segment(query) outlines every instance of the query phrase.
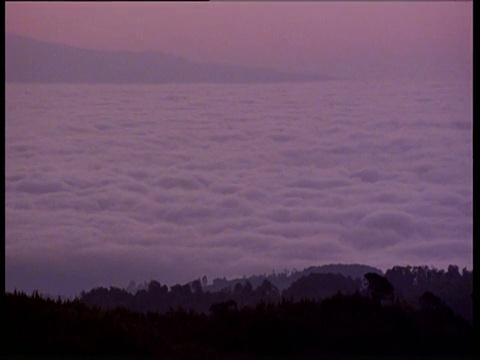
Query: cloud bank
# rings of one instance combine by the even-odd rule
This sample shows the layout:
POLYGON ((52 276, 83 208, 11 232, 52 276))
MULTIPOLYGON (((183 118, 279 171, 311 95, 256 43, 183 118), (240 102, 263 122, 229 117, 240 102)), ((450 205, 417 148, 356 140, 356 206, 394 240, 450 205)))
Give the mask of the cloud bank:
POLYGON ((318 84, 246 85, 79 86, 59 85, 6 85, 6 287, 69 294, 100 285, 126 286, 131 279, 140 282, 154 278, 169 285, 202 276, 240 276, 327 263, 364 263, 385 269, 391 265, 413 264, 472 266, 472 98, 463 82, 420 82, 416 83, 332 81, 318 84))

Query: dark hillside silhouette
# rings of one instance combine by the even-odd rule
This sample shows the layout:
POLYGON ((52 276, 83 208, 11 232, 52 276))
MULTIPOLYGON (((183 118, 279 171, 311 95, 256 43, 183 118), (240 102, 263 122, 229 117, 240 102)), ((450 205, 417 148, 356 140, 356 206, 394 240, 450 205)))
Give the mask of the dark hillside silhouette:
POLYGON ((347 278, 339 274, 324 274, 312 273, 307 276, 305 276, 296 281, 287 289, 283 291, 282 296, 288 299, 300 300, 305 299, 317 300, 332 296, 338 292, 345 294, 351 294, 361 289, 362 283, 360 279, 347 278))
POLYGON ((8 356, 128 356, 169 359, 188 358, 323 358, 341 358, 355 356, 449 356, 473 358, 473 333, 471 325, 447 307, 424 307, 416 309, 404 303, 381 304, 357 292, 350 295, 338 294, 321 301, 305 300, 295 302, 285 299, 274 302, 260 302, 256 305, 238 309, 233 300, 217 304, 208 315, 182 309, 171 310, 163 314, 155 312, 140 313, 119 307, 114 310, 103 310, 97 307, 90 307, 79 301, 46 300, 37 294, 30 296, 19 293, 5 294, 6 306, 6 315, 3 353, 8 356))
POLYGON ((169 287, 154 280, 134 293, 114 287, 92 289, 74 300, 48 299, 35 292, 30 296, 17 292, 5 294, 6 314, 3 353, 8 356, 128 356, 169 359, 188 358, 328 358, 332 359, 356 356, 382 356, 419 357, 442 356, 473 359, 473 327, 470 319, 464 317, 461 312, 472 313, 462 307, 471 305, 472 283, 473 272, 450 266, 446 272, 424 267, 395 267, 388 270, 384 276, 376 272, 367 272, 362 279, 338 274, 311 273, 297 280, 288 288, 282 291, 266 278, 254 287, 248 280, 215 292, 206 289, 206 279, 169 287), (453 302, 458 308, 449 306, 453 302))

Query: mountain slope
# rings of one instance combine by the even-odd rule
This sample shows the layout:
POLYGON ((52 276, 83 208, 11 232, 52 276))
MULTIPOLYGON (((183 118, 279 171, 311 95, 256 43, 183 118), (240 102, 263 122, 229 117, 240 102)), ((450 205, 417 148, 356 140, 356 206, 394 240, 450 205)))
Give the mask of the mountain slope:
POLYGON ((284 73, 257 68, 196 62, 183 58, 160 52, 103 51, 86 49, 40 41, 18 35, 6 34, 6 82, 41 83, 187 83, 243 83, 266 82, 294 82, 327 80, 326 76, 284 73))

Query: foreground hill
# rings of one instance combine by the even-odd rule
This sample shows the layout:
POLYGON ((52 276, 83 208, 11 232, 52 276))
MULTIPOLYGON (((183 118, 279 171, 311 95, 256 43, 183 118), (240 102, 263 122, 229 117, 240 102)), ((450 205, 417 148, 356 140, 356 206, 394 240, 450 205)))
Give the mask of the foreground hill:
POLYGON ((415 309, 404 303, 393 303, 383 304, 359 293, 348 295, 339 294, 321 301, 304 300, 300 302, 285 300, 278 302, 260 302, 256 306, 239 309, 218 303, 210 315, 188 312, 182 309, 170 311, 164 314, 135 312, 122 308, 107 310, 89 307, 79 301, 45 300, 37 294, 30 296, 15 293, 6 295, 6 314, 3 353, 9 356, 128 356, 169 359, 203 359, 310 358, 342 359, 360 355, 377 356, 399 356, 403 357, 440 355, 473 359, 473 327, 448 308, 438 303, 426 301, 420 309, 415 309))
POLYGON ((134 84, 185 83, 254 83, 318 81, 327 79, 326 76, 315 74, 295 74, 250 67, 225 65, 195 62, 182 57, 175 56, 161 52, 102 51, 81 48, 46 42, 12 34, 7 34, 5 39, 6 47, 6 82, 36 83, 121 83, 134 84))
POLYGON ((93 289, 74 300, 48 299, 35 292, 30 296, 17 292, 5 294, 6 308, 5 334, 3 351, 5 355, 56 356, 128 356, 169 359, 212 358, 224 359, 289 358, 318 358, 341 359, 357 356, 386 356, 413 357, 438 356, 467 359, 474 359, 474 331, 471 320, 473 303, 472 292, 473 272, 450 265, 446 271, 424 266, 393 267, 383 274, 377 271, 368 272, 361 278, 354 275, 361 269, 375 269, 367 267, 331 266, 304 269, 305 275, 292 282, 289 287, 281 291, 265 276, 260 284, 255 287, 247 280, 214 292, 202 286, 201 280, 169 287, 152 280, 145 289, 139 289, 134 293, 114 287, 93 289), (337 271, 343 269, 355 276, 345 276, 337 271), (315 269, 330 270, 335 272, 326 273, 315 269))

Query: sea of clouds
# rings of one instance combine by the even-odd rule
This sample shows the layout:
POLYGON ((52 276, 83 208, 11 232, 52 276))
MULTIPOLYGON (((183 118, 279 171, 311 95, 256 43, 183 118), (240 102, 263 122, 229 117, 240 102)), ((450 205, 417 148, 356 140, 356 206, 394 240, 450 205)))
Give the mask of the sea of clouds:
POLYGON ((171 285, 203 276, 238 276, 331 263, 363 263, 385 269, 394 265, 423 264, 444 267, 451 263, 472 268, 472 85, 461 82, 326 81, 321 83, 254 85, 45 85, 7 84, 5 130, 6 248, 6 288, 68 295, 100 285, 126 286, 131 279, 140 282, 152 279, 171 285))

